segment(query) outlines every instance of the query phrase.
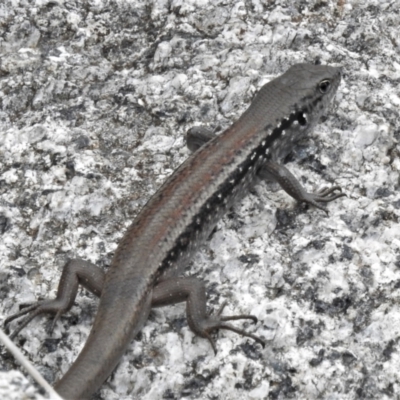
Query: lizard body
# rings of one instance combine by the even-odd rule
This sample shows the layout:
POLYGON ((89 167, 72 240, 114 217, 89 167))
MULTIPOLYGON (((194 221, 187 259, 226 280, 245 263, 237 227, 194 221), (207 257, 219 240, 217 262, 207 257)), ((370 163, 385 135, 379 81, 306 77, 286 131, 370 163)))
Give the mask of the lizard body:
POLYGON ((53 325, 62 313, 72 306, 80 283, 101 298, 93 327, 84 348, 66 374, 54 387, 64 399, 79 399, 90 398, 114 370, 132 338, 140 331, 152 307, 186 301, 189 327, 195 332, 208 339, 216 350, 210 332, 217 329, 229 329, 264 344, 261 339, 225 322, 232 319, 256 318, 243 315, 232 317, 210 316, 206 313, 204 284, 192 278, 179 278, 182 269, 193 254, 204 242, 218 221, 229 208, 246 194, 259 173, 273 178, 294 198, 324 209, 320 203, 332 201, 342 195, 333 192, 337 187, 315 194, 307 193, 289 171, 277 162, 290 152, 296 141, 309 133, 334 96, 340 81, 340 68, 319 65, 297 64, 282 75, 263 86, 242 116, 230 127, 219 136, 192 131, 187 143, 194 152, 173 174, 152 197, 138 215, 122 238, 115 252, 110 268, 106 274, 91 263, 74 259, 67 263, 61 278, 56 299, 35 303, 7 319, 6 324, 16 318, 26 315, 12 336, 14 336, 38 314, 48 312, 56 313, 53 325))

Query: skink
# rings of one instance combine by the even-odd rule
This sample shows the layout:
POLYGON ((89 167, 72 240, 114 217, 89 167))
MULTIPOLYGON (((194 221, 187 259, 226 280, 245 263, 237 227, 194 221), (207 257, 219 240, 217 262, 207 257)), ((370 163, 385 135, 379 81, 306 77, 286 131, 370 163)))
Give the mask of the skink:
POLYGON ((343 195, 337 186, 314 194, 306 192, 290 172, 278 162, 290 152, 297 140, 309 133, 334 96, 340 82, 340 68, 318 65, 296 64, 285 73, 262 87, 247 110, 232 126, 217 136, 203 130, 191 130, 188 135, 188 146, 194 152, 173 174, 151 198, 125 233, 116 250, 109 270, 106 274, 91 263, 80 260, 71 260, 65 265, 60 281, 56 298, 35 303, 6 319, 6 325, 15 319, 24 316, 13 333, 12 338, 37 315, 47 312, 55 314, 52 328, 62 314, 73 306, 79 283, 101 298, 94 324, 83 350, 63 378, 56 383, 55 389, 64 399, 79 399, 90 398, 110 375, 117 365, 132 338, 140 331, 152 307, 186 301, 188 324, 195 333, 208 339, 215 351, 216 347, 210 333, 218 329, 229 329, 264 344, 261 339, 227 322, 236 319, 256 319, 250 315, 223 317, 220 312, 213 316, 206 314, 205 286, 198 279, 181 277, 182 269, 210 234, 219 219, 232 205, 244 196, 260 174, 274 179, 295 199, 325 210, 323 205, 343 195))

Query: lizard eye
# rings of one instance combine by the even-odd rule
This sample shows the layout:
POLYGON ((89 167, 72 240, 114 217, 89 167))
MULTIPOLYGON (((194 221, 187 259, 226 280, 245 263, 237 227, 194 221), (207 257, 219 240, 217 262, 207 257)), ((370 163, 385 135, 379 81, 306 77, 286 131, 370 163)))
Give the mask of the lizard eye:
POLYGON ((329 91, 331 84, 330 80, 329 79, 325 79, 320 82, 318 86, 321 93, 325 94, 326 93, 329 91))

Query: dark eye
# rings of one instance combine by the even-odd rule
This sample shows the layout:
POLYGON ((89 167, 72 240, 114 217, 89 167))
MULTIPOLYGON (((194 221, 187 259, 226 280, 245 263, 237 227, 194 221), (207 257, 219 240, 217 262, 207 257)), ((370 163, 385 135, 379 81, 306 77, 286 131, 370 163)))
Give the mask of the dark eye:
POLYGON ((330 88, 330 84, 331 84, 330 80, 327 79, 322 81, 319 84, 319 88, 320 92, 324 94, 328 92, 330 88))

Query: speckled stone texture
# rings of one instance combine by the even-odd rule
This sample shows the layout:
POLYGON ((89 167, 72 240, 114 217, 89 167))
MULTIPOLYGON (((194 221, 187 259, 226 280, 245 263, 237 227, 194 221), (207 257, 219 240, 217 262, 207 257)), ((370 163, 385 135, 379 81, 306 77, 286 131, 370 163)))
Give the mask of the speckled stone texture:
MULTIPOLYGON (((182 0, 88 1, 2 0, 0 7, 0 322, 18 309, 16 304, 55 295, 62 266, 68 258, 81 257, 106 269, 124 230, 153 193, 188 155, 184 140, 185 132, 194 125, 207 125, 218 132, 229 126, 247 107, 258 88, 299 61, 343 66, 344 76, 332 106, 310 139, 303 140, 285 161, 308 190, 339 184, 348 196, 328 205, 329 213, 298 205, 277 187, 260 183, 218 226, 207 246, 196 257, 188 272, 206 280, 210 308, 217 308, 226 299, 226 314, 251 313, 260 319, 257 325, 237 324, 266 339, 266 349, 231 332, 219 332, 216 357, 207 341, 194 336, 187 325, 183 305, 154 310, 139 337, 135 339, 115 372, 97 394, 97 399, 214 399, 397 399, 400 392, 400 226, 399 161, 400 117, 400 2, 380 0, 352 1, 182 0)), ((50 319, 37 318, 14 340, 50 383, 63 375, 83 346, 95 315, 97 299, 81 289, 75 306, 60 319, 52 336, 46 333, 50 319)), ((2 398, 39 399, 44 397, 22 379, 15 360, 1 349, 0 380, 2 398)))

